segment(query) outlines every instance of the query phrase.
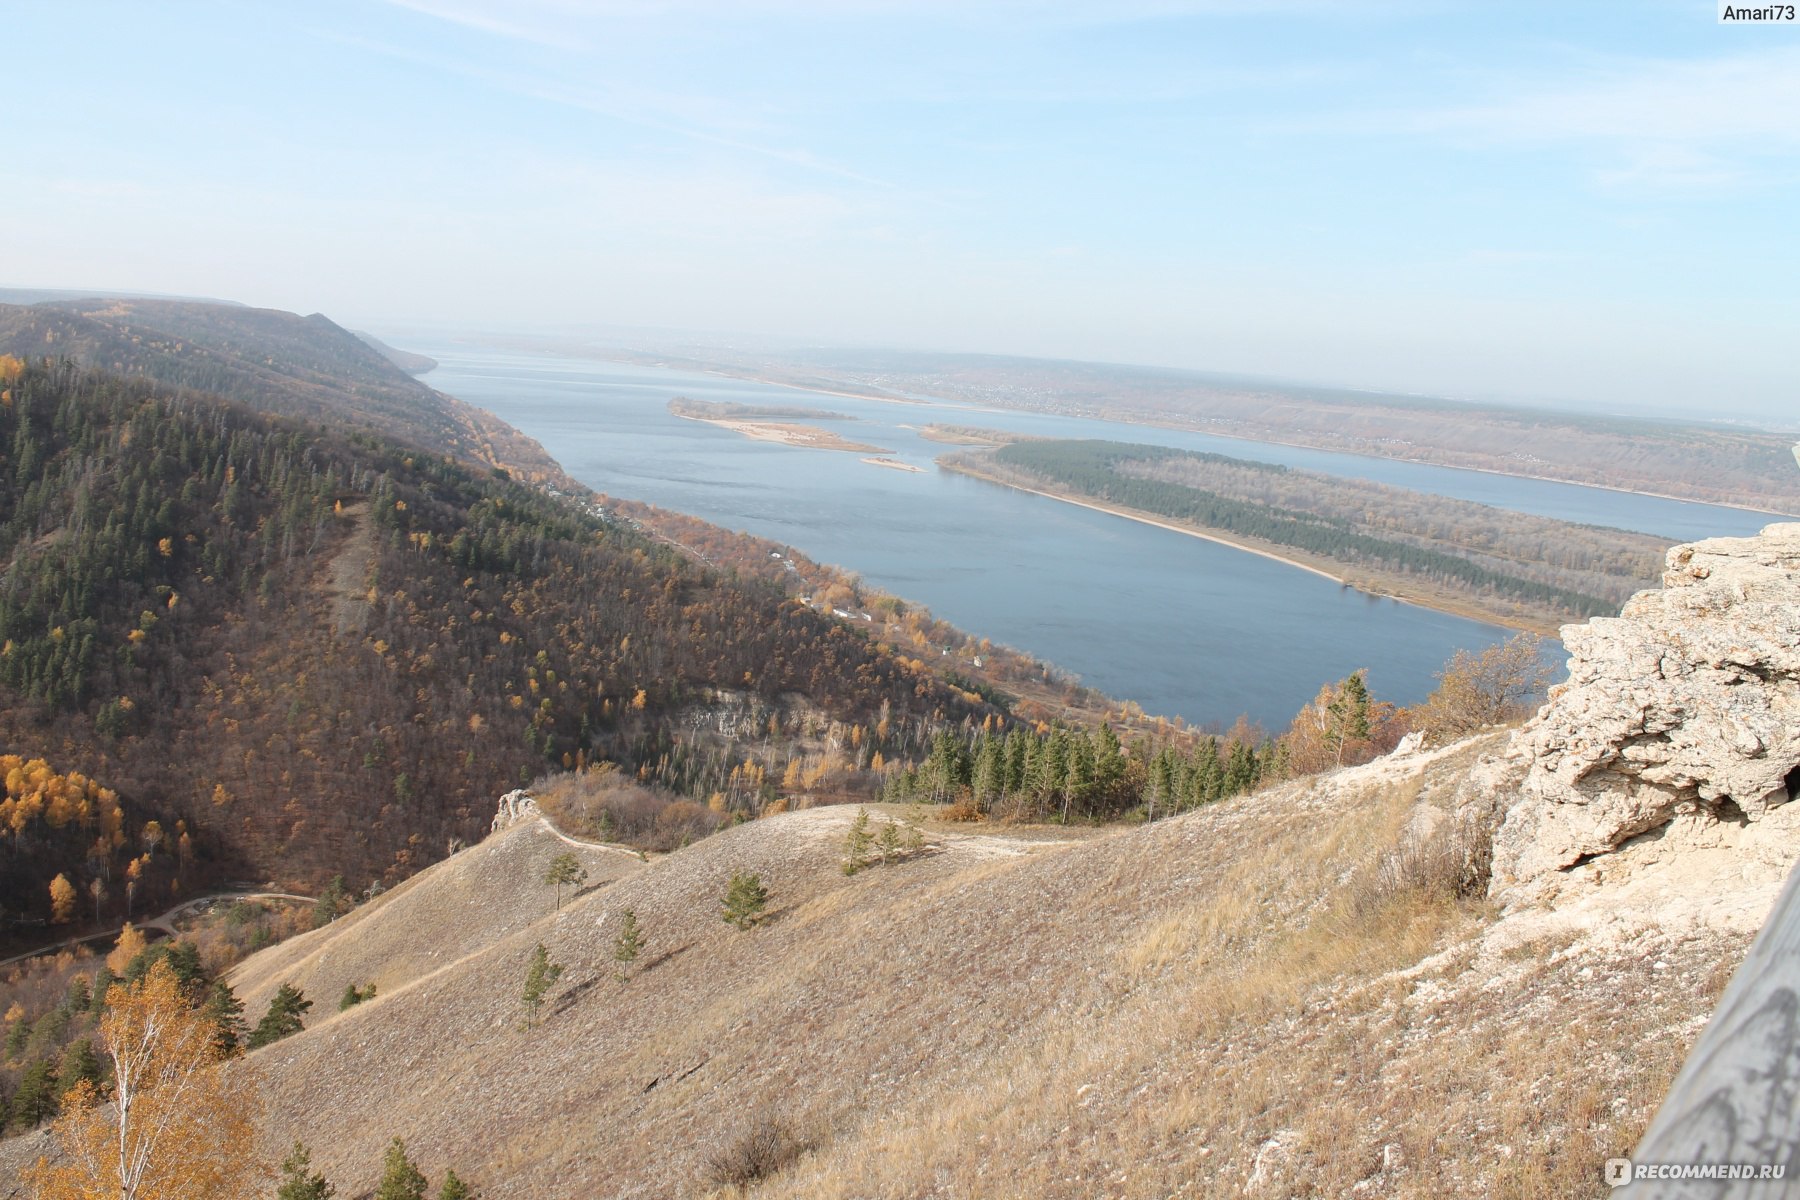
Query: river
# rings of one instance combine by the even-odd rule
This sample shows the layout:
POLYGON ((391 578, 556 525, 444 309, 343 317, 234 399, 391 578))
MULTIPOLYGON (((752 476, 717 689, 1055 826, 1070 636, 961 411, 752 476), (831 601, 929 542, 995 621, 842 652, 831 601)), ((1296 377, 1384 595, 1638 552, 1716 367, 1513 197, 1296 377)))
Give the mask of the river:
POLYGON ((1097 437, 1200 449, 1385 482, 1566 519, 1659 533, 1673 540, 1753 532, 1774 518, 1739 510, 1591 488, 1102 421, 949 405, 911 405, 830 395, 688 371, 491 350, 470 343, 414 338, 404 344, 440 361, 423 382, 491 411, 543 444, 575 478, 603 493, 658 505, 761 536, 847 569, 973 633, 1052 662, 1108 694, 1136 701, 1152 713, 1225 726, 1242 713, 1276 731, 1327 682, 1364 667, 1378 697, 1407 705, 1425 697, 1444 662, 1459 648, 1478 650, 1510 636, 1504 629, 1361 593, 1282 563, 1210 542, 940 471, 932 461, 951 448, 919 437, 917 428, 936 421, 1060 437, 1097 437), (827 425, 851 440, 876 444, 921 472, 877 468, 856 454, 789 447, 672 416, 665 406, 675 396, 758 405, 803 406, 856 417, 827 425))

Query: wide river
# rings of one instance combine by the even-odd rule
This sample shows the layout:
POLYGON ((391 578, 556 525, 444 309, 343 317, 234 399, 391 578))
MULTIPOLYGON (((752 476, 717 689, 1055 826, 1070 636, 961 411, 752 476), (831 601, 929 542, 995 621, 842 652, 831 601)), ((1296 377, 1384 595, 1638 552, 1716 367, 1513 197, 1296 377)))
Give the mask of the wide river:
POLYGON ((940 471, 932 460, 952 448, 920 438, 915 429, 932 422, 978 425, 1057 437, 1097 437, 1201 449, 1380 481, 1571 520, 1658 533, 1673 541, 1755 531, 1776 517, 1597 489, 1101 421, 986 409, 869 401, 684 371, 491 350, 453 341, 415 337, 401 343, 440 360, 424 382, 489 410, 542 443, 570 474, 600 492, 666 507, 773 540, 845 569, 966 629, 1059 665, 1098 689, 1160 714, 1225 725, 1242 713, 1276 731, 1327 682, 1364 667, 1376 695, 1405 705, 1424 698, 1443 664, 1458 648, 1478 650, 1509 636, 1503 629, 1356 592, 1307 571, 1207 541, 940 471), (750 439, 709 424, 674 417, 665 406, 674 396, 762 405, 802 406, 854 416, 826 427, 924 469, 917 473, 869 465, 858 454, 798 448, 750 439))

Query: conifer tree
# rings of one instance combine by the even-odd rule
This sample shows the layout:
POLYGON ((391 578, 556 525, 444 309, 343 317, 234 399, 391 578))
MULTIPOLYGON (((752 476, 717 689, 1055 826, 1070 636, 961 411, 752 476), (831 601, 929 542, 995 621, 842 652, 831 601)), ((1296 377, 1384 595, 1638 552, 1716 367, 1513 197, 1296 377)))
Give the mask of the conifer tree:
POLYGON ((385 1153, 381 1183, 375 1195, 375 1200, 425 1200, 427 1180, 407 1155, 403 1141, 396 1136, 390 1143, 385 1153))
POLYGON ((540 942, 534 950, 528 965, 522 998, 527 1014, 526 1027, 528 1031, 533 1026, 549 989, 563 973, 562 965, 551 960, 546 947, 540 942))
POLYGON ((899 824, 887 817, 876 840, 876 848, 883 863, 887 863, 899 854, 902 846, 902 837, 899 824))
POLYGON ((544 883, 555 886, 556 892, 556 909, 560 909, 562 890, 565 886, 578 886, 588 878, 588 872, 573 852, 564 852, 552 860, 543 878, 544 883))
POLYGON ((20 1016, 12 1019, 8 1028, 5 1049, 8 1057, 16 1057, 24 1051, 29 1041, 32 1025, 20 1016))
POLYGON ((333 877, 315 902, 312 917, 313 928, 320 928, 332 922, 349 909, 352 905, 344 886, 342 874, 333 877))
POLYGON ((65 1047, 57 1073, 57 1089, 60 1096, 65 1096, 79 1085, 85 1083, 97 1091, 102 1083, 101 1064, 91 1041, 84 1037, 70 1043, 65 1047))
POLYGON ((1328 744, 1334 749, 1337 763, 1341 765, 1347 744, 1368 738, 1370 731, 1370 697, 1361 671, 1357 671, 1342 681, 1327 709, 1330 722, 1327 734, 1328 744))
POLYGON ((620 964, 617 974, 619 981, 625 981, 631 965, 636 961, 647 942, 632 909, 627 909, 623 912, 621 929, 615 941, 613 956, 616 962, 620 964))
POLYGON ((240 1053, 244 1035, 243 1004, 229 985, 223 980, 217 980, 213 984, 201 1013, 214 1028, 213 1047, 220 1058, 232 1057, 240 1053))
POLYGON ((722 908, 722 918, 740 930, 747 930, 759 921, 767 904, 768 894, 758 874, 747 872, 737 872, 731 878, 722 908))
POLYGON ((95 975, 91 989, 90 1012, 97 1014, 103 1012, 106 1006, 108 990, 118 981, 115 973, 110 966, 103 965, 95 975))
POLYGON ((853 875, 867 865, 872 838, 868 831, 869 817, 866 809, 859 807, 845 839, 845 857, 842 863, 842 870, 845 875, 853 875))
POLYGON ((457 1176, 454 1170, 448 1170, 437 1200, 479 1200, 475 1191, 457 1176))
POLYGON ((33 1128, 56 1114, 58 1107, 57 1075, 55 1066, 48 1058, 38 1060, 28 1067, 20 1079, 12 1100, 11 1110, 12 1124, 26 1128, 33 1128))
POLYGON ((312 1002, 304 998, 302 991, 290 983, 283 983, 271 999, 267 1012, 250 1035, 246 1044, 248 1049, 255 1049, 300 1031, 303 1027, 302 1014, 312 1007, 312 1002))
POLYGON ((297 1141, 281 1165, 281 1180, 275 1200, 332 1200, 336 1193, 335 1187, 326 1180, 322 1173, 310 1171, 311 1164, 310 1153, 302 1142, 297 1141))

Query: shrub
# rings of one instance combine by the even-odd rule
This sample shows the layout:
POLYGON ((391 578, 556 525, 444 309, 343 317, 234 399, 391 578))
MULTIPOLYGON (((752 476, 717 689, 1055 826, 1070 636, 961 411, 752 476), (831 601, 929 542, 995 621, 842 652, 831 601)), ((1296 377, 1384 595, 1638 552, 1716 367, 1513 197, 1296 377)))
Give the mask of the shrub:
POLYGON ((712 1185, 742 1189, 772 1177, 801 1156, 808 1148, 786 1121, 765 1115, 728 1144, 709 1155, 706 1164, 706 1178, 712 1185))
POLYGON ((1438 677, 1440 685, 1415 712, 1415 726, 1434 741, 1443 742, 1470 734, 1485 726, 1516 719, 1528 712, 1528 702, 1543 692, 1556 672, 1544 659, 1542 638, 1530 633, 1521 633, 1504 643, 1489 648, 1477 656, 1460 649, 1438 677))

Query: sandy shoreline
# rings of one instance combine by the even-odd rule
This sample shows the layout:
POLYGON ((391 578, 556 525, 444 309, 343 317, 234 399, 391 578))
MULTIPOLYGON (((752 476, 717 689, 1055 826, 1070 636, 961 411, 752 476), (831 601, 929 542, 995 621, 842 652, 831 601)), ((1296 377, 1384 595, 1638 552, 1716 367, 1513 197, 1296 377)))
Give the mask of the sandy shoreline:
POLYGON ((678 418, 712 425, 757 440, 770 441, 801 448, 843 451, 865 454, 891 454, 891 450, 870 444, 852 441, 834 432, 803 424, 781 421, 728 418, 706 418, 677 413, 678 418))

